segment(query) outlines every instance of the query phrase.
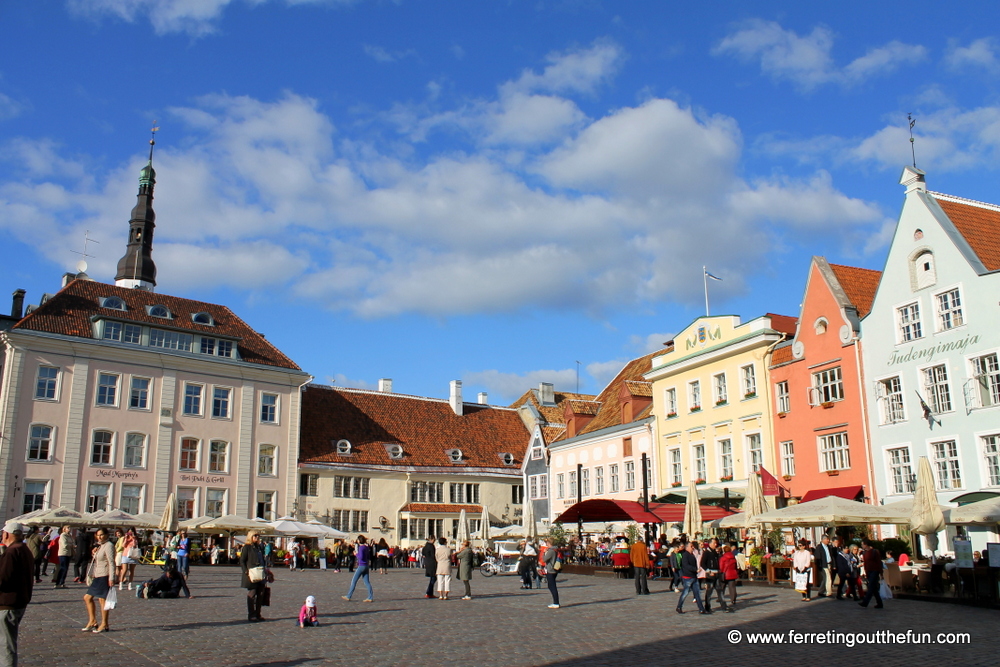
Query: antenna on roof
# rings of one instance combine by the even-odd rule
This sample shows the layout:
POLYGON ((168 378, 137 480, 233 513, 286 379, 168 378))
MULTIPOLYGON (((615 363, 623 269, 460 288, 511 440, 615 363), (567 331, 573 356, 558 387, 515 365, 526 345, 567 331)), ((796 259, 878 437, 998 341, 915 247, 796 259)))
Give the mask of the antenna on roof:
POLYGON ((85 230, 85 238, 84 249, 82 252, 73 250, 73 252, 82 256, 81 260, 77 265, 78 272, 85 273, 88 267, 86 260, 87 257, 94 257, 88 254, 88 243, 93 242, 99 244, 98 241, 89 238, 89 230, 85 230))
POLYGON ((579 380, 579 374, 580 366, 581 362, 578 360, 574 363, 576 363, 576 393, 579 393, 580 389, 579 380))
POLYGON ((914 169, 916 169, 915 154, 913 131, 916 121, 912 118, 912 114, 908 113, 907 117, 909 122, 909 133, 910 135, 909 140, 911 144, 911 155, 914 169))

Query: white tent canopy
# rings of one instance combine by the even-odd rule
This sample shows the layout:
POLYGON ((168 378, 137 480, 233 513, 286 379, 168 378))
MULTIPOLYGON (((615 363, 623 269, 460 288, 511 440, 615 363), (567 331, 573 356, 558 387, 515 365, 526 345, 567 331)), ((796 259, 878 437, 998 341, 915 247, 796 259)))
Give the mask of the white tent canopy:
POLYGON ((946 522, 955 524, 974 525, 995 526, 1000 523, 1000 497, 995 497, 964 505, 950 510, 950 516, 946 516, 946 522))
POLYGON ((869 524, 909 523, 909 514, 889 511, 883 507, 845 499, 834 496, 827 497, 763 513, 756 516, 756 522, 777 525, 816 526, 860 525, 869 524))

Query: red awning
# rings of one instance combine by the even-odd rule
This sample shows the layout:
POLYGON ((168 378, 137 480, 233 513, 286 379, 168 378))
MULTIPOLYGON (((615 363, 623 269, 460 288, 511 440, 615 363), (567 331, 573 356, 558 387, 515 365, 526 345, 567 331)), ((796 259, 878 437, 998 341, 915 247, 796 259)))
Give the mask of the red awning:
MULTIPOLYGON (((679 503, 665 503, 663 504, 650 504, 650 511, 659 517, 662 523, 684 523, 685 504, 679 503)), ((702 521, 713 521, 735 513, 717 506, 701 504, 702 521)))
POLYGON ((858 500, 859 496, 863 496, 863 486, 853 486, 822 489, 810 490, 802 497, 800 502, 806 502, 830 496, 834 496, 849 500, 858 500))
POLYGON ((640 524, 649 523, 661 524, 661 519, 651 512, 647 513, 640 502, 632 501, 622 501, 606 499, 593 499, 577 503, 567 509, 554 520, 559 523, 575 523, 579 520, 586 522, 604 522, 633 521, 640 524))

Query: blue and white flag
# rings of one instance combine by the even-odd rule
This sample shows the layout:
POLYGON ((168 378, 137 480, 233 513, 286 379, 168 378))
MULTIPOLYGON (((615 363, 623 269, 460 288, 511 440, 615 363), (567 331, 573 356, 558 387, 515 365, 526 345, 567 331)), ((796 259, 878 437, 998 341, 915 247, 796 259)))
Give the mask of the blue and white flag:
POLYGON ((705 275, 709 278, 713 279, 717 281, 722 281, 722 279, 714 275, 706 270, 704 270, 705 275))

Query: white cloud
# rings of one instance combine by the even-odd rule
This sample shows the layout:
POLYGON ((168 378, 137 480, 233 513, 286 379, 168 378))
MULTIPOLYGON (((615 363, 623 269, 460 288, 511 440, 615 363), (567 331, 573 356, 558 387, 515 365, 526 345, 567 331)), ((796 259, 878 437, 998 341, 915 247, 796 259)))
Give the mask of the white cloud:
MULTIPOLYGON (((557 391, 575 391, 576 383, 576 370, 568 370, 538 370, 521 373, 511 373, 489 370, 467 373, 462 377, 463 387, 484 387, 489 395, 490 404, 509 403, 516 399, 529 389, 537 388, 541 382, 552 383, 557 391)), ((471 395, 462 397, 466 402, 476 400, 471 395)))
POLYGON ((928 53, 923 46, 905 44, 895 40, 873 49, 841 68, 836 65, 831 54, 834 41, 834 34, 825 27, 816 27, 810 34, 803 36, 781 27, 777 22, 754 19, 722 40, 713 50, 714 55, 733 55, 746 62, 759 60, 762 72, 777 80, 789 80, 806 91, 827 83, 835 83, 846 86, 857 85, 874 76, 887 74, 904 64, 911 64, 925 59, 928 53))
POLYGON ((624 366, 629 360, 625 359, 620 360, 619 359, 601 362, 593 362, 586 365, 586 371, 596 381, 599 388, 598 393, 622 370, 624 366))
POLYGON ((366 55, 367 55, 377 62, 384 63, 392 63, 410 57, 416 57, 416 51, 412 49, 398 51, 390 51, 380 46, 367 44, 363 47, 366 55))
POLYGON ((345 374, 339 373, 325 376, 324 381, 327 385, 348 388, 370 390, 374 390, 378 388, 377 383, 373 383, 363 380, 348 378, 345 374))
POLYGON ((946 53, 945 58, 945 63, 954 70, 961 71, 969 67, 980 67, 994 73, 1000 69, 1000 46, 995 38, 988 37, 975 40, 965 47, 959 46, 953 42, 946 53))
POLYGON ((504 84, 507 90, 520 92, 585 93, 593 92, 597 86, 609 80, 619 69, 624 58, 621 48, 615 43, 604 40, 598 40, 590 48, 551 53, 546 57, 549 62, 540 75, 531 70, 525 70, 517 80, 504 84))
POLYGON ((19 115, 23 110, 23 105, 10 97, 0 92, 0 121, 11 119, 19 115))
POLYGON ((675 333, 654 333, 644 336, 632 335, 629 339, 630 345, 644 354, 650 353, 664 348, 664 344, 674 338, 675 333))

